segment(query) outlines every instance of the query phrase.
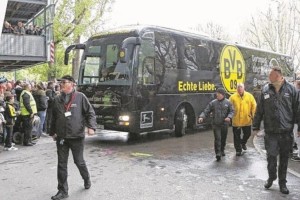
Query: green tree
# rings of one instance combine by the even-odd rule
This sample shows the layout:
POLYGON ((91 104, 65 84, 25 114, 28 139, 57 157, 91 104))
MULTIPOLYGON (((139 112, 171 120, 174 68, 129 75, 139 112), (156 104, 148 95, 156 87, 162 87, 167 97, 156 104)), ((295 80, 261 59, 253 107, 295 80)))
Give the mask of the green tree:
MULTIPOLYGON (((94 28, 103 23, 102 17, 104 13, 109 11, 112 4, 113 0, 59 0, 55 1, 56 7, 55 15, 53 23, 54 35, 55 53, 59 52, 65 49, 65 47, 73 43, 79 43, 82 36, 89 37, 90 30, 96 29, 94 28)), ((75 57, 72 63, 72 75, 76 78, 78 77, 79 61, 79 57, 80 55, 78 51, 75 51, 75 57)), ((56 55, 56 62, 53 66, 49 64, 49 73, 53 78, 53 72, 57 71, 57 67, 63 67, 57 65, 62 61, 58 61, 59 57, 56 55)))

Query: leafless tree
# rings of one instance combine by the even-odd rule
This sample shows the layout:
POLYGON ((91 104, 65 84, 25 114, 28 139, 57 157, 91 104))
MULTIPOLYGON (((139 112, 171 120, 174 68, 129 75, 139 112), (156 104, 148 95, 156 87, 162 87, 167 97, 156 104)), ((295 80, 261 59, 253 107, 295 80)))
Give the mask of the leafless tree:
POLYGON ((285 1, 281 0, 275 0, 270 3, 269 7, 266 11, 262 11, 255 16, 253 16, 248 26, 243 33, 244 43, 248 44, 248 45, 290 55, 294 61, 295 65, 295 72, 299 68, 300 52, 300 14, 299 10, 300 2, 299 0, 289 0, 285 1), (274 10, 274 5, 277 7, 274 10))
POLYGON ((215 39, 229 40, 229 35, 225 32, 223 27, 222 26, 212 22, 208 22, 208 23, 203 26, 204 25, 200 25, 200 24, 193 28, 191 28, 192 30, 200 32, 203 32, 207 34, 211 37, 215 39))

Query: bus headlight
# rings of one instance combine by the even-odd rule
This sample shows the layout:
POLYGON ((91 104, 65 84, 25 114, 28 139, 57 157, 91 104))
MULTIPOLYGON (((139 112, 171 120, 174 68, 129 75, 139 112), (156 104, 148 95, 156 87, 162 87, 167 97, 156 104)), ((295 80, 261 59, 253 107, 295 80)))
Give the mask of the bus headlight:
POLYGON ((119 117, 119 121, 124 121, 128 122, 130 118, 128 115, 122 115, 120 116, 119 117))

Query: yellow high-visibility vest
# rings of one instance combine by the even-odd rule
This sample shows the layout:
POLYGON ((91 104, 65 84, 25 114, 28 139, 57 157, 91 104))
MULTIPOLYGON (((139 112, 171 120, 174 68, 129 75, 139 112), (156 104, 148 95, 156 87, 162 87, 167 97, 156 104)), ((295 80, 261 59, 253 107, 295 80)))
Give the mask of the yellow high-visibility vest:
POLYGON ((21 115, 23 116, 30 115, 30 113, 29 113, 24 105, 23 100, 23 96, 26 92, 30 97, 30 104, 33 114, 36 114, 37 112, 37 108, 36 103, 33 96, 32 95, 29 91, 25 90, 24 89, 20 95, 20 107, 21 115))

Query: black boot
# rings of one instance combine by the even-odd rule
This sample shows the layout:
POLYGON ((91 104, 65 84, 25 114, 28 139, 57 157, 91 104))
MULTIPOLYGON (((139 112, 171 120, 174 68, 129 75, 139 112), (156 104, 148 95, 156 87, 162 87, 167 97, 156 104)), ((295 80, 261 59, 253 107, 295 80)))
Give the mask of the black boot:
POLYGON ((289 191, 287 187, 286 188, 286 184, 282 184, 281 186, 280 184, 280 192, 284 194, 289 194, 289 191))
POLYGON ((84 180, 84 187, 85 189, 89 189, 91 186, 91 182, 89 177, 87 180, 84 180))
POLYGON ((59 200, 64 199, 69 197, 70 196, 66 193, 61 191, 57 191, 59 192, 54 196, 51 197, 52 200, 59 200))
POLYGON ((272 186, 274 180, 269 178, 264 185, 265 188, 268 189, 272 186))

